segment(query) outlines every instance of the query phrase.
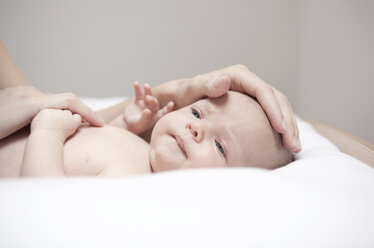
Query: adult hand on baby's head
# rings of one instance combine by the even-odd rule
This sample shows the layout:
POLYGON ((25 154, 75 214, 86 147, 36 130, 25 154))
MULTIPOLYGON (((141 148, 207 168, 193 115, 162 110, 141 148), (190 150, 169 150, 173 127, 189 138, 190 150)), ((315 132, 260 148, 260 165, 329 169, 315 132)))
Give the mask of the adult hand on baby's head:
POLYGON ((273 128, 282 135, 283 145, 289 150, 295 152, 301 151, 301 146, 299 137, 297 124, 290 104, 286 96, 277 90, 250 71, 243 65, 236 65, 205 74, 196 76, 192 80, 180 86, 183 87, 185 92, 189 92, 189 98, 184 101, 196 101, 196 100, 206 96, 213 97, 218 97, 224 94, 229 90, 241 92, 256 98, 268 117, 273 128))
POLYGON ((38 132, 46 132, 49 134, 55 135, 61 142, 65 142, 68 137, 75 133, 76 129, 80 126, 82 120, 80 115, 71 113, 73 112, 66 110, 49 109, 45 109, 40 111, 32 121, 31 126, 31 134, 38 132))
POLYGON ((151 89, 147 83, 144 87, 144 94, 139 84, 135 81, 134 86, 135 96, 135 100, 128 105, 125 110, 123 116, 124 125, 126 129, 136 134, 140 134, 144 132, 153 127, 160 118, 173 110, 174 104, 173 102, 170 102, 165 106, 161 109, 157 98, 153 94, 151 89))

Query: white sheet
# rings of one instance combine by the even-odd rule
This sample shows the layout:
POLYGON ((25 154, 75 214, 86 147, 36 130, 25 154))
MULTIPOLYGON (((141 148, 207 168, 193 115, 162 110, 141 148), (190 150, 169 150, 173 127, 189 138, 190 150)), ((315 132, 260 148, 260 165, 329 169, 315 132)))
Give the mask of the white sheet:
POLYGON ((176 171, 123 179, 88 178, 0 180, 0 247, 262 247, 374 247, 374 170, 353 158, 338 151, 335 146, 316 133, 312 127, 298 119, 303 152, 298 155, 296 161, 285 167, 272 171, 245 168, 241 169, 227 169, 176 171))

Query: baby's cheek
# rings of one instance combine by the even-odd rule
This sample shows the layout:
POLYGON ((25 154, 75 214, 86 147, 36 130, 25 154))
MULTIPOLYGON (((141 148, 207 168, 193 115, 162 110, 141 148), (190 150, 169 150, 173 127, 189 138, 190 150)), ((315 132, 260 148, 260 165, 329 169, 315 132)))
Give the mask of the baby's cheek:
POLYGON ((173 156, 171 150, 166 146, 159 146, 154 149, 150 149, 150 160, 152 167, 155 172, 162 171, 166 171, 178 169, 181 164, 182 161, 178 161, 180 160, 177 156, 173 156))
POLYGON ((200 150, 194 157, 194 158, 189 161, 190 163, 192 168, 215 168, 224 167, 225 165, 225 161, 221 158, 220 158, 218 154, 214 153, 215 152, 211 150, 207 151, 200 150))

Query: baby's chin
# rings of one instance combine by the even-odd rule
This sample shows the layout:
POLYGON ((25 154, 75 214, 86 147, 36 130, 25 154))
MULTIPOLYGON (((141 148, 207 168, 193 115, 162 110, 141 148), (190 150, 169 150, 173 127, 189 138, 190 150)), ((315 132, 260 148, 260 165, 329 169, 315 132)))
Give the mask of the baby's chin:
POLYGON ((152 148, 152 145, 149 152, 149 160, 152 172, 159 172, 160 170, 159 165, 157 161, 155 152, 152 148))
POLYGON ((159 172, 172 170, 176 169, 172 162, 170 158, 170 151, 158 147, 157 149, 153 149, 151 145, 149 154, 149 158, 150 164, 151 167, 153 172, 159 172))

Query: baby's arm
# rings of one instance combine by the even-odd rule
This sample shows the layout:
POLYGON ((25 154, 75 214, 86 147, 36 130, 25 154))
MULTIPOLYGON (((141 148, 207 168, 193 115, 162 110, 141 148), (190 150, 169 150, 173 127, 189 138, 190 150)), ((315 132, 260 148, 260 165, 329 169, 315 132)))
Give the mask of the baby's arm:
POLYGON ((66 139, 73 134, 81 123, 81 117, 76 114, 73 115, 70 111, 66 110, 45 109, 40 112, 33 120, 31 124, 31 132, 26 144, 24 156, 22 165, 21 176, 64 176, 65 174, 63 167, 63 146, 66 139))

